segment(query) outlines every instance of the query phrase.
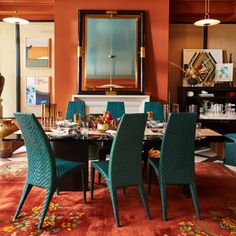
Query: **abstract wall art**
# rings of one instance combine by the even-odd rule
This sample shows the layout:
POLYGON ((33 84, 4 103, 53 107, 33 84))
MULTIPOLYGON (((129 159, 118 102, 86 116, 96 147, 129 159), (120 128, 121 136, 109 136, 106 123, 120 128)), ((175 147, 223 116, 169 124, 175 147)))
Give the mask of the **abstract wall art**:
POLYGON ((26 104, 29 105, 34 105, 49 104, 50 102, 50 77, 44 76, 27 76, 26 79, 26 104))

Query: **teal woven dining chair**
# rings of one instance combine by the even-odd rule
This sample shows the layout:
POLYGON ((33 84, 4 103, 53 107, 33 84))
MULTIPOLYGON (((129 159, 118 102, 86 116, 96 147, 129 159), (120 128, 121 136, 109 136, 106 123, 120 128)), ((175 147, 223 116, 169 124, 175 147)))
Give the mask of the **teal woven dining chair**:
MULTIPOLYGON (((144 105, 144 113, 151 112, 153 112, 153 119, 157 121, 163 122, 164 121, 164 117, 163 113, 162 104, 161 102, 145 102, 144 105)), ((143 164, 143 175, 146 169, 148 157, 148 151, 153 148, 159 148, 157 147, 151 143, 144 143, 143 146, 143 152, 142 156, 143 164)))
POLYGON ((124 102, 116 102, 108 101, 107 104, 106 111, 109 111, 111 114, 113 118, 118 119, 116 118, 121 118, 124 113, 125 115, 125 106, 124 102))
MULTIPOLYGON (((109 111, 111 113, 112 117, 112 118, 116 119, 121 118, 124 113, 125 115, 125 106, 124 102, 116 102, 108 101, 107 104, 106 111, 109 111)), ((107 144, 102 144, 102 145, 99 149, 98 154, 99 158, 97 158, 101 161, 105 160, 107 155, 109 154, 111 149, 111 145, 107 144)), ((101 174, 99 174, 98 181, 100 184, 101 180, 101 174)))
POLYGON ((85 106, 85 102, 83 101, 69 101, 67 106, 66 115, 66 120, 70 120, 73 121, 74 119, 74 114, 81 114, 81 119, 84 119, 86 115, 85 106))
POLYGON ((16 113, 14 114, 19 125, 23 135, 27 153, 28 163, 28 169, 27 176, 23 192, 21 198, 14 216, 14 220, 17 218, 24 203, 29 193, 33 186, 40 187, 46 189, 46 194, 40 220, 38 224, 38 228, 41 229, 43 224, 44 219, 46 215, 47 210, 54 193, 58 188, 60 184, 61 179, 68 173, 76 168, 80 168, 82 172, 83 196, 84 202, 86 202, 86 192, 85 187, 86 171, 84 167, 84 163, 76 162, 62 159, 54 157, 50 143, 43 129, 33 113, 16 113))
POLYGON ((153 168, 158 178, 160 189, 162 206, 163 220, 167 220, 166 186, 169 185, 176 184, 182 186, 188 186, 190 190, 192 197, 196 213, 198 219, 200 219, 200 214, 195 178, 195 170, 194 157, 195 143, 196 117, 196 113, 171 113, 166 128, 161 147, 160 159, 154 158, 148 158, 148 187, 150 193, 151 187, 151 171, 153 168))
POLYGON ((229 138, 233 140, 233 142, 225 142, 224 145, 225 153, 224 164, 234 166, 236 166, 236 134, 234 133, 227 133, 229 134, 225 134, 225 137, 229 138))
POLYGON ((141 165, 141 160, 142 142, 144 134, 144 130, 146 125, 146 121, 147 115, 143 113, 137 114, 133 114, 127 114, 123 115, 116 134, 112 143, 111 151, 109 161, 97 161, 91 162, 91 199, 93 199, 94 181, 95 168, 103 176, 105 180, 110 193, 116 225, 119 227, 120 225, 118 210, 117 192, 117 188, 122 188, 133 185, 138 185, 139 193, 143 203, 148 218, 151 218, 145 194, 144 189, 143 179, 141 165))
POLYGON ((161 102, 145 102, 144 107, 144 111, 145 113, 149 112, 153 112, 153 119, 162 122, 164 121, 164 117, 163 113, 162 104, 161 102))

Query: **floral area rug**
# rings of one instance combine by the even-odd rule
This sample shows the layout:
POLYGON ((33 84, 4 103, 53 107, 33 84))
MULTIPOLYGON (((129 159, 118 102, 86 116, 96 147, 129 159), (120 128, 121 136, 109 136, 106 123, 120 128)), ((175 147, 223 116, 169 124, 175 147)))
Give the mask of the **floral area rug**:
POLYGON ((147 195, 149 207, 152 215, 152 220, 148 220, 138 194, 137 188, 133 187, 127 188, 127 192, 124 196, 122 191, 118 190, 118 199, 120 220, 122 227, 116 228, 109 193, 104 183, 95 185, 94 200, 90 201, 87 193, 87 203, 83 204, 83 197, 81 192, 61 192, 58 197, 55 193, 46 216, 42 230, 37 230, 37 223, 41 215, 42 206, 45 194, 45 190, 35 187, 32 190, 22 209, 19 218, 14 221, 12 219, 22 192, 27 171, 27 162, 9 162, 0 167, 0 236, 49 235, 76 235, 101 236, 105 235, 152 236, 188 236, 193 235, 226 236, 231 236, 236 235, 236 174, 221 164, 213 163, 197 163, 196 166, 198 194, 202 219, 197 221, 191 197, 187 199, 179 190, 178 186, 171 186, 167 188, 168 220, 164 222, 161 218, 162 213, 159 187, 157 183, 152 185, 152 191, 151 195, 147 195))

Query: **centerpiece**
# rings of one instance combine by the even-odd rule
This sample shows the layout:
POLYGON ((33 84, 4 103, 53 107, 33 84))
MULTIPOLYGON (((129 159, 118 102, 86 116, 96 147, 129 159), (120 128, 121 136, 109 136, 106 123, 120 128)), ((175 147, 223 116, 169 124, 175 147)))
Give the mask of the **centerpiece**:
POLYGON ((102 132, 104 132, 110 129, 117 129, 119 121, 118 119, 114 119, 111 114, 111 113, 107 111, 102 115, 97 116, 99 117, 94 117, 94 118, 90 120, 90 126, 92 129, 96 129, 102 132))

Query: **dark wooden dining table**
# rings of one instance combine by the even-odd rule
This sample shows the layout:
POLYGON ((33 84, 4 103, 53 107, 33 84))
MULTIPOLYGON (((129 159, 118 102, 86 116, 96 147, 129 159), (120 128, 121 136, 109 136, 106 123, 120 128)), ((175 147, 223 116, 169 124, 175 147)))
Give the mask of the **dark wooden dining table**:
MULTIPOLYGON (((75 133, 72 135, 55 137, 47 133, 54 153, 56 157, 59 157, 64 159, 82 162, 84 163, 87 171, 86 180, 87 190, 88 188, 88 179, 89 157, 89 146, 99 142, 110 144, 112 143, 113 137, 111 134, 93 131, 88 134, 75 133)), ((212 130, 208 129, 197 129, 196 144, 215 142, 231 142, 233 141, 220 134, 212 130)), ((81 175, 80 170, 76 169, 66 176, 61 184, 60 191, 81 191, 81 175)), ((157 131, 158 130, 153 131, 149 129, 145 131, 143 142, 147 148, 153 145, 160 148, 162 143, 163 133, 161 130, 157 131)), ((20 134, 15 133, 3 138, 3 141, 23 141, 23 136, 20 134)))

